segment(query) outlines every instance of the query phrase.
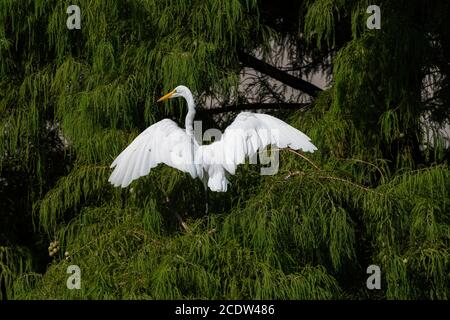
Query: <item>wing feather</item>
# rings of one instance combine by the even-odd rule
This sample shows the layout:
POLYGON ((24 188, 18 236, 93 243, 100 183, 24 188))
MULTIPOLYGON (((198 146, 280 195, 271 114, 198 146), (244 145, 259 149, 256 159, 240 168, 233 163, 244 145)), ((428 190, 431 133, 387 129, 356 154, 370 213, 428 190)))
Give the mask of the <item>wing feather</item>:
POLYGON ((193 178, 197 177, 199 172, 198 165, 193 161, 194 157, 194 153, 197 146, 194 142, 193 138, 189 135, 174 122, 167 118, 152 125, 135 138, 131 144, 125 148, 113 162, 110 168, 114 168, 109 180, 113 185, 118 186, 127 187, 132 181, 148 174, 152 168, 156 167, 158 164, 163 163, 179 170, 190 173, 193 178))
POLYGON ((270 115, 244 112, 241 112, 225 131, 220 140, 208 145, 200 146, 204 165, 222 165, 229 173, 234 174, 237 166, 245 162, 247 157, 252 157, 257 152, 270 145, 274 145, 280 148, 284 148, 288 147, 295 150, 301 150, 307 152, 314 152, 317 148, 312 143, 309 137, 297 129, 289 125, 283 121, 270 115))

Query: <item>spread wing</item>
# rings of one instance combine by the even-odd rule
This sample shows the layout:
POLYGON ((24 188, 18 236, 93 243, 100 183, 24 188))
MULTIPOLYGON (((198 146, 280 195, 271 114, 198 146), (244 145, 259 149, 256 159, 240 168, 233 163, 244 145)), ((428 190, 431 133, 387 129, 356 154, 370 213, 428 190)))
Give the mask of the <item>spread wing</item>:
POLYGON ((313 152, 318 149, 311 143, 311 139, 299 130, 289 125, 283 121, 270 115, 244 112, 242 112, 236 118, 226 129, 220 140, 208 145, 199 147, 204 164, 213 165, 222 165, 229 173, 234 174, 237 166, 245 162, 246 158, 254 155, 258 150, 262 150, 269 145, 274 145, 280 148, 284 148, 288 147, 295 150, 301 150, 307 152, 313 152))
POLYGON ((110 167, 114 169, 108 181, 115 186, 127 187, 132 181, 149 174, 150 170, 159 164, 163 163, 179 170, 190 173, 193 178, 197 177, 197 172, 201 172, 201 170, 197 170, 194 161, 194 157, 196 145, 191 137, 173 121, 168 119, 164 119, 152 125, 135 138, 131 144, 127 146, 114 161, 110 167))

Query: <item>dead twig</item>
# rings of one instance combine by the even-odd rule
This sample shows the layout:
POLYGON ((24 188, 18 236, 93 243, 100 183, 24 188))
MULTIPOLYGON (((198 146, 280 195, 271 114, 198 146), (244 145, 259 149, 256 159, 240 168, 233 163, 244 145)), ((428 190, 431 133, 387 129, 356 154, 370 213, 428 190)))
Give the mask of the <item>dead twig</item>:
POLYGON ((191 233, 191 231, 187 224, 186 223, 178 213, 170 207, 170 201, 169 197, 166 197, 165 202, 167 205, 167 207, 175 216, 184 230, 189 233, 191 233))
MULTIPOLYGON (((333 180, 343 182, 349 184, 353 186, 369 192, 373 192, 379 195, 383 195, 385 194, 379 192, 372 189, 356 183, 343 178, 327 175, 318 175, 317 178, 322 179, 333 180)), ((304 176, 307 174, 304 172, 300 171, 297 171, 293 172, 288 172, 290 173, 283 178, 286 180, 293 176, 304 176)))

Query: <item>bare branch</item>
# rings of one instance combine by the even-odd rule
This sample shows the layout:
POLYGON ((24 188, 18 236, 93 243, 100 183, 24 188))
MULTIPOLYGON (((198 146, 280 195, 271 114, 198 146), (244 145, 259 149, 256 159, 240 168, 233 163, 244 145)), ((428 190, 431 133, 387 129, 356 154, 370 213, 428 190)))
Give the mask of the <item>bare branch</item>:
POLYGON ((294 76, 275 67, 246 53, 239 51, 238 54, 239 60, 246 66, 252 68, 273 78, 291 87, 299 90, 313 97, 315 97, 323 90, 309 82, 302 79, 294 76))
POLYGON ((307 109, 310 105, 310 103, 246 103, 244 104, 230 105, 218 108, 202 109, 198 109, 197 113, 204 115, 208 115, 215 114, 231 112, 237 112, 245 110, 273 109, 286 110, 303 110, 307 109))

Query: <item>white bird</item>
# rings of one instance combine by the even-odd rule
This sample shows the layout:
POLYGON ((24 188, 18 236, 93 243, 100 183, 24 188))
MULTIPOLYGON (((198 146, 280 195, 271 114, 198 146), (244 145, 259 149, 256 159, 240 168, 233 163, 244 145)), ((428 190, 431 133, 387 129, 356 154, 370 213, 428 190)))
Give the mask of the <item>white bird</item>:
POLYGON ((185 130, 181 129, 175 122, 169 119, 164 119, 152 125, 135 138, 133 142, 123 150, 113 162, 110 168, 114 168, 109 180, 114 186, 125 188, 133 181, 148 174, 151 169, 162 163, 182 171, 187 172, 194 178, 201 178, 205 186, 216 192, 226 192, 228 185, 227 174, 234 174, 238 165, 244 163, 248 157, 254 156, 256 152, 272 144, 280 148, 289 148, 313 153, 317 149, 311 142, 310 138, 300 131, 279 119, 269 115, 256 113, 241 112, 231 124, 226 129, 220 140, 214 142, 208 145, 199 145, 194 136, 193 124, 195 113, 195 104, 191 91, 185 86, 181 85, 159 99, 158 102, 177 97, 183 97, 187 101, 188 111, 185 121, 185 130))

